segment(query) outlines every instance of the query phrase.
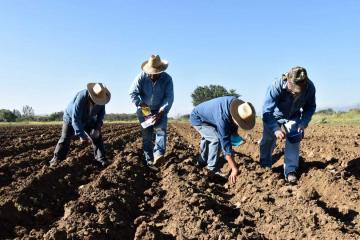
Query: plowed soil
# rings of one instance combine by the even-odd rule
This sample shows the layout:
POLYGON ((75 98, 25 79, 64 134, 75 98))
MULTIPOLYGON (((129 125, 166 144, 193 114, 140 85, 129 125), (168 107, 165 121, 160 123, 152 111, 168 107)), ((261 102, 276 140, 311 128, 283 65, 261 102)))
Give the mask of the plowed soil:
MULTIPOLYGON (((198 154, 199 134, 187 124, 178 123, 169 125, 166 161, 157 172, 142 165, 142 144, 139 124, 109 124, 104 127, 103 134, 107 155, 111 162, 107 167, 100 167, 93 159, 91 147, 82 145, 75 138, 67 159, 54 168, 47 167, 60 134, 61 126, 0 126, 0 239, 356 239, 360 238, 360 182, 360 126, 340 126, 312 125, 306 131, 301 150, 300 179, 298 185, 288 185, 282 177, 283 143, 279 142, 275 152, 276 162, 272 170, 265 170, 259 167, 258 141, 261 137, 261 126, 257 125, 254 131, 243 133, 247 142, 236 149, 235 159, 240 169, 237 184, 231 185, 225 180, 209 175, 207 170, 196 165, 198 154)), ((229 171, 226 163, 221 171, 229 171)))

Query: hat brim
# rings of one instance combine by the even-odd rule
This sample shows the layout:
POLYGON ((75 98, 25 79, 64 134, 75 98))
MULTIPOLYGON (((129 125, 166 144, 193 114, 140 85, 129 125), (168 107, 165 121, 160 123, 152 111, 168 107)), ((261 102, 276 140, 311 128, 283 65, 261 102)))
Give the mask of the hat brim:
POLYGON ((238 107, 245 102, 239 99, 235 99, 231 102, 230 107, 230 113, 236 124, 241 128, 245 130, 249 130, 253 128, 255 125, 256 118, 255 109, 252 104, 248 102, 252 110, 252 114, 253 113, 250 119, 249 120, 245 120, 241 118, 238 112, 238 107))
POLYGON ((168 67, 168 61, 164 60, 161 60, 161 62, 162 64, 157 68, 152 67, 148 65, 148 61, 149 62, 147 59, 141 66, 142 71, 149 74, 158 74, 164 72, 168 67))
POLYGON ((105 87, 104 86, 105 93, 100 96, 96 95, 94 91, 93 92, 93 88, 96 83, 88 83, 87 85, 87 89, 91 98, 96 105, 103 105, 107 104, 110 100, 111 98, 111 94, 109 90, 105 87))

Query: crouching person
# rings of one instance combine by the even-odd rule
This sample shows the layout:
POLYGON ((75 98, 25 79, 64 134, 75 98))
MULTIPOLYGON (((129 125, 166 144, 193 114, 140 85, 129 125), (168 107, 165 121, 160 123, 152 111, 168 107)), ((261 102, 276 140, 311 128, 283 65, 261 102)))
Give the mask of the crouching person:
POLYGON ((55 166, 61 161, 65 159, 69 151, 71 139, 74 135, 80 137, 80 141, 85 144, 88 143, 92 143, 95 160, 99 162, 101 165, 105 166, 107 162, 105 155, 105 151, 101 133, 101 128, 103 124, 103 120, 105 115, 105 105, 110 101, 111 95, 108 89, 101 83, 87 83, 87 88, 77 93, 64 112, 62 132, 54 152, 54 156, 50 162, 50 166, 55 166))
POLYGON ((315 94, 315 88, 313 83, 309 80, 306 69, 298 66, 292 68, 279 79, 272 84, 267 91, 263 108, 263 133, 260 145, 260 163, 263 167, 267 167, 271 168, 272 164, 272 153, 275 147, 276 139, 282 140, 286 138, 285 147, 285 152, 284 171, 285 179, 291 183, 297 183, 297 171, 299 164, 299 156, 300 142, 304 134, 304 130, 309 123, 316 109, 315 94))
POLYGON ((245 102, 232 96, 226 96, 217 98, 201 103, 194 108, 190 115, 190 119, 191 125, 201 134, 200 151, 200 157, 197 164, 206 166, 212 173, 223 176, 219 171, 219 150, 222 149, 226 160, 231 169, 231 173, 229 179, 231 183, 235 183, 239 171, 233 158, 232 143, 232 137, 238 136, 238 128, 249 130, 253 128, 255 124, 255 110, 251 103, 245 102))

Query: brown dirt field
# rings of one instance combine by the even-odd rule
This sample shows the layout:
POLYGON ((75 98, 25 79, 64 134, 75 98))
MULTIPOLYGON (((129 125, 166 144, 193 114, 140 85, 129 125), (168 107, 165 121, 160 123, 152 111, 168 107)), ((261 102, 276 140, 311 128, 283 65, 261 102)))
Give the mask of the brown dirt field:
MULTIPOLYGON (((76 140, 72 142, 70 154, 64 162, 54 168, 47 167, 60 134, 61 126, 0 126, 0 239, 356 239, 360 238, 360 197, 359 193, 360 163, 360 126, 340 126, 312 125, 306 131, 301 153, 300 182, 296 185, 289 185, 283 181, 282 171, 283 151, 281 142, 275 151, 275 158, 279 160, 270 171, 259 167, 258 141, 261 136, 261 129, 258 125, 253 131, 244 133, 247 142, 236 149, 235 159, 241 172, 235 185, 231 185, 221 179, 208 176, 206 170, 195 165, 198 152, 199 134, 187 124, 178 123, 169 125, 167 160, 158 172, 148 170, 141 162, 142 154, 139 124, 109 124, 104 127, 103 132, 108 157, 113 162, 103 169, 94 162, 90 146, 83 146, 76 140)), ((222 171, 229 170, 226 163, 222 171)))

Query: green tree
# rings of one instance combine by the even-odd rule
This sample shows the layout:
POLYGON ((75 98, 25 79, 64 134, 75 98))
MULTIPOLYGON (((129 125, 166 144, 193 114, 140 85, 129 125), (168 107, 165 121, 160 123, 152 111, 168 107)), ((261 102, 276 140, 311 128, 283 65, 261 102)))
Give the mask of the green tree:
POLYGON ((19 110, 15 109, 13 109, 13 114, 15 115, 17 119, 20 119, 21 118, 21 114, 19 110))
POLYGON ((240 97, 240 95, 233 89, 228 90, 222 86, 220 85, 212 85, 206 86, 208 85, 204 86, 199 86, 195 89, 191 95, 193 105, 195 106, 201 103, 209 100, 215 98, 223 96, 231 96, 240 97))
POLYGON ((22 110, 23 114, 23 117, 26 118, 31 118, 35 116, 35 114, 33 108, 30 106, 26 105, 22 107, 24 108, 22 110))
POLYGON ((6 109, 0 109, 0 122, 12 122, 16 121, 16 117, 17 118, 15 114, 11 111, 6 109))
POLYGON ((49 121, 61 121, 63 120, 63 116, 64 112, 62 111, 58 112, 55 112, 50 114, 48 118, 49 121))

